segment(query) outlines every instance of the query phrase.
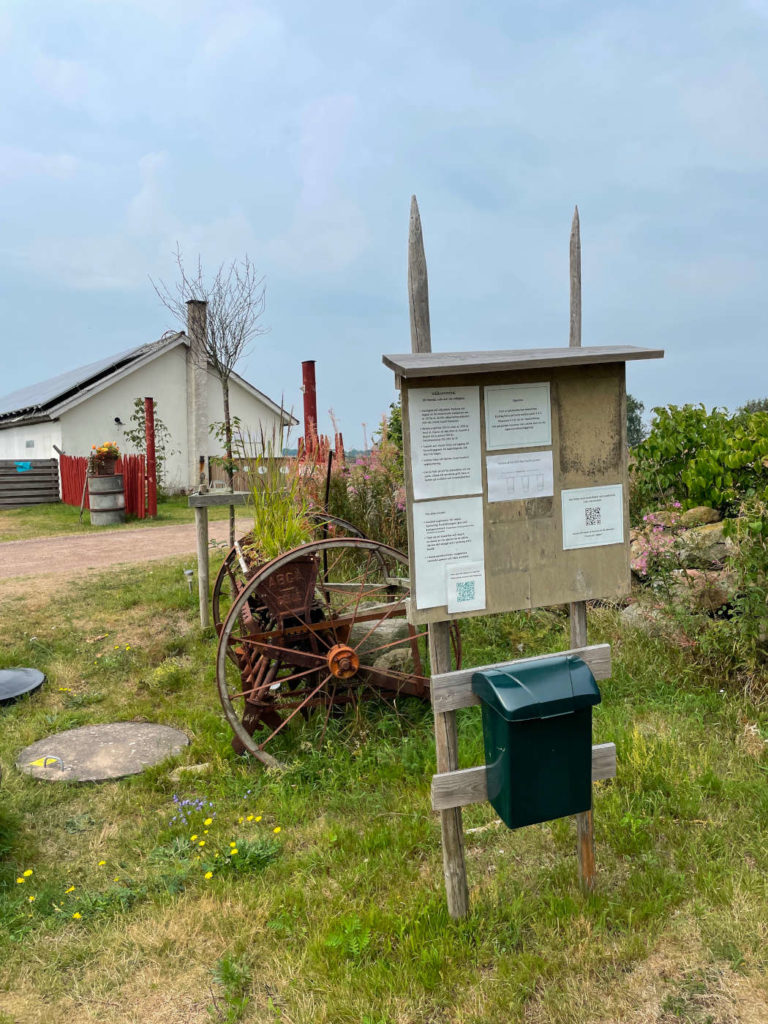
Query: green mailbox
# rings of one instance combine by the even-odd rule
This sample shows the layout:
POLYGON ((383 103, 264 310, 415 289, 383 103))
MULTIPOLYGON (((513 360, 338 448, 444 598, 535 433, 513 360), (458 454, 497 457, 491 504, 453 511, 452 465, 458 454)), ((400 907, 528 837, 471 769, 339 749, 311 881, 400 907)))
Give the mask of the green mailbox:
POLYGON ((565 655, 536 660, 507 669, 487 669, 472 676, 472 690, 481 699, 489 800, 507 826, 515 828, 585 811, 591 807, 592 706, 601 702, 601 695, 589 666, 578 656, 565 655))

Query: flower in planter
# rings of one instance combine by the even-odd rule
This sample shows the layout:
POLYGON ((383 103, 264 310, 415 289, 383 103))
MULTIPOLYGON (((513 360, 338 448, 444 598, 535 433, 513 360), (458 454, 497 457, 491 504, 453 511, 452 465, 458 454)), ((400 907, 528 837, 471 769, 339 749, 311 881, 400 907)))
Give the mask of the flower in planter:
POLYGON ((119 448, 114 441, 105 442, 98 446, 92 445, 92 457, 98 461, 102 461, 113 458, 115 459, 119 457, 119 448))

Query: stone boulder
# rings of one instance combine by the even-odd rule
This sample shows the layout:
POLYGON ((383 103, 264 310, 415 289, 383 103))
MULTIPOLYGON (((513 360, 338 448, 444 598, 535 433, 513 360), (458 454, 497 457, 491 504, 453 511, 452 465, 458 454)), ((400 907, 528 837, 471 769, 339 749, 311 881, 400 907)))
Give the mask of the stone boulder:
POLYGON ((620 618, 623 626, 642 631, 652 636, 657 636, 661 634, 663 625, 664 614, 658 609, 639 602, 635 602, 626 606, 620 613, 620 618))
POLYGON ((718 511, 709 507, 703 506, 698 506, 687 510, 681 515, 680 522, 683 527, 689 528, 719 522, 722 517, 718 511))
POLYGON ((676 548, 680 563, 687 568, 707 569, 712 568, 721 568, 725 563, 727 558, 734 550, 733 542, 724 536, 724 523, 720 521, 692 528, 679 535, 676 548))
POLYGON ((726 571, 707 571, 696 569, 682 569, 673 571, 672 595, 674 600, 686 605, 694 612, 712 614, 731 602, 735 596, 737 587, 735 575, 726 571))

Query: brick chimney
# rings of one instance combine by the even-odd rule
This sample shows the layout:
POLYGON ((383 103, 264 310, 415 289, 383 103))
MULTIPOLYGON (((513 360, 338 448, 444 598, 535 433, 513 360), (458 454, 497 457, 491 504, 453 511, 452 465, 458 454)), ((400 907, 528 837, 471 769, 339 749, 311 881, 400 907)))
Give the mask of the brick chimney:
POLYGON ((209 426, 207 392, 207 359, 205 349, 207 326, 207 302, 199 300, 189 300, 187 304, 187 335, 189 339, 189 348, 187 354, 187 417, 189 462, 188 467, 189 487, 198 488, 200 481, 200 458, 204 458, 206 473, 209 444, 209 426))

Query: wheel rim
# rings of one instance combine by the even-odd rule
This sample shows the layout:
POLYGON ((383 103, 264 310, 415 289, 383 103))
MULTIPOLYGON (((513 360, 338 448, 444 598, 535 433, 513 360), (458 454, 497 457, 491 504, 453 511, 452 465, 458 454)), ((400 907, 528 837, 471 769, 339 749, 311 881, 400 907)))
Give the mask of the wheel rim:
POLYGON ((296 715, 317 707, 325 709, 326 723, 332 707, 353 701, 364 687, 395 698, 398 694, 427 695, 426 628, 409 627, 405 620, 405 602, 410 595, 407 556, 395 549, 365 538, 331 538, 303 545, 260 568, 232 604, 221 630, 217 654, 217 683, 224 712, 234 732, 236 749, 247 751, 269 765, 277 760, 263 749, 296 715))

